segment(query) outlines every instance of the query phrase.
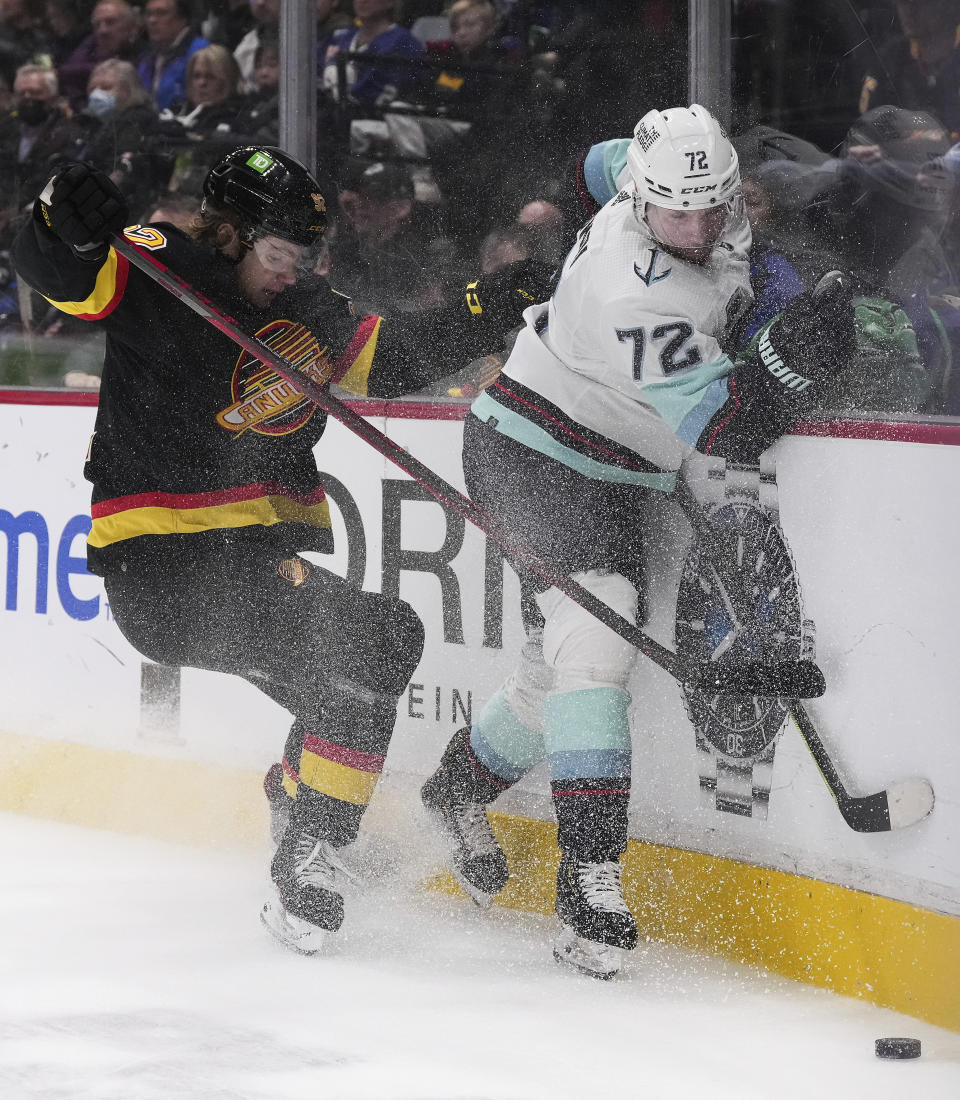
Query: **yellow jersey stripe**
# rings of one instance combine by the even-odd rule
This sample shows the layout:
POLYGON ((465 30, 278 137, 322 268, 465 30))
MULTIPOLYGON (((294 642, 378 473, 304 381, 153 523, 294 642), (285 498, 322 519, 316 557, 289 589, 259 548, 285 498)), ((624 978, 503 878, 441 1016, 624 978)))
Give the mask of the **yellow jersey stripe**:
POLYGON ((133 508, 94 519, 88 541, 92 547, 101 548, 126 539, 147 534, 191 534, 209 530, 259 525, 270 526, 280 522, 297 522, 325 528, 332 527, 327 500, 318 504, 305 506, 283 496, 270 495, 249 500, 207 507, 181 509, 158 507, 133 508))
POLYGON ((299 774, 301 782, 322 794, 358 805, 364 806, 369 803, 380 776, 379 772, 363 772, 330 760, 304 749, 301 755, 299 774))
POLYGON ((85 319, 94 320, 106 315, 121 297, 126 285, 128 266, 126 259, 118 266, 118 255, 114 249, 110 248, 106 258, 98 273, 93 291, 87 298, 81 301, 58 301, 51 298, 46 298, 53 306, 62 312, 85 319))

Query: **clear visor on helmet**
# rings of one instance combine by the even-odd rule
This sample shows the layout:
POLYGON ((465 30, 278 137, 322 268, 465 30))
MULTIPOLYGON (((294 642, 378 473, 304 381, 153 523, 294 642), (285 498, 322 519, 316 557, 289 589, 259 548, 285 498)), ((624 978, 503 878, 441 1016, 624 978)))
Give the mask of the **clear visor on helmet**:
POLYGON ((307 246, 300 245, 275 236, 264 236, 255 240, 252 247, 258 261, 263 268, 271 272, 299 278, 314 271, 321 257, 323 250, 322 239, 313 245, 307 246))
POLYGON ((668 251, 681 256, 688 255, 702 259, 723 236, 733 221, 743 214, 742 194, 738 193, 728 201, 714 206, 677 210, 649 202, 642 204, 642 221, 652 236, 668 251))

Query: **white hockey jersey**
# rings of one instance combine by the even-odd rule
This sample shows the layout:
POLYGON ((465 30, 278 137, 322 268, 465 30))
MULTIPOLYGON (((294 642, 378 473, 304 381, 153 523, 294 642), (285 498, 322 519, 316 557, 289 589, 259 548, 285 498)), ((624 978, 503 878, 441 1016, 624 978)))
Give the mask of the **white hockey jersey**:
POLYGON ((704 427, 728 398, 726 376, 734 365, 722 347, 725 334, 751 303, 748 258, 751 234, 745 216, 733 221, 702 267, 666 253, 634 215, 632 193, 622 190, 581 231, 565 262, 551 302, 526 309, 524 325, 500 378, 474 401, 472 411, 500 432, 591 477, 672 491, 682 460, 692 451, 704 427))

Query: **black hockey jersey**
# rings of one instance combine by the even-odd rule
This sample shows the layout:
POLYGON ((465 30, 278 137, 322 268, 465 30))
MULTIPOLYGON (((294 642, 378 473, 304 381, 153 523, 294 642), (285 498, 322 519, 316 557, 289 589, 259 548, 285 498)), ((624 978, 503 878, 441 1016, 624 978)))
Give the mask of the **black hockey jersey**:
MULTIPOLYGON (((325 414, 292 385, 203 320, 110 248, 98 261, 83 261, 35 217, 18 233, 13 252, 18 275, 61 310, 106 329, 106 348, 98 413, 84 474, 93 484, 88 566, 93 573, 108 574, 132 554, 214 553, 239 542, 267 543, 288 554, 302 550, 330 551, 332 544, 328 508, 313 451, 325 427, 325 414)), ((470 326, 470 313, 455 307, 388 320, 376 315, 363 317, 321 277, 311 276, 277 295, 267 310, 254 309, 239 293, 235 264, 169 225, 128 228, 125 236, 157 259, 320 384, 336 383, 355 394, 388 397, 415 391, 489 349, 489 334, 470 326)))

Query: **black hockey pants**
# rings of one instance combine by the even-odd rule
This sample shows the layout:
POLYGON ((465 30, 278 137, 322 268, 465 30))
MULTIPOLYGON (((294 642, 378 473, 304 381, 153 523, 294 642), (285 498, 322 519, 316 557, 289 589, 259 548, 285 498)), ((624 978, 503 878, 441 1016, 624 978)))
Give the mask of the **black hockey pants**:
POLYGON ((143 654, 156 662, 224 672, 241 676, 295 715, 284 751, 284 787, 296 800, 296 820, 339 846, 353 840, 382 768, 396 718, 396 705, 420 659, 424 640, 423 625, 406 602, 353 588, 337 576, 298 557, 283 559, 276 550, 245 549, 184 560, 179 554, 151 555, 151 560, 128 559, 123 569, 103 578, 111 609, 124 636, 143 654))

